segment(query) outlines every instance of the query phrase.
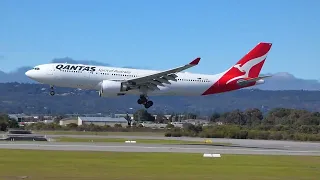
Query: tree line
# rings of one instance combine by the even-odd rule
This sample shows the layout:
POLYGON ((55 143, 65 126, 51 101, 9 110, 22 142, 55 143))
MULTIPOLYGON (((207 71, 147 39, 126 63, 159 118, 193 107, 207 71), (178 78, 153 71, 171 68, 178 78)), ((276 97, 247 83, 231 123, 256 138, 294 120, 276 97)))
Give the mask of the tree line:
POLYGON ((17 121, 13 119, 9 118, 10 117, 6 114, 1 114, 0 112, 0 131, 5 131, 9 128, 19 128, 19 125, 17 121))
POLYGON ((221 113, 223 114, 215 113, 210 118, 211 123, 207 126, 188 124, 184 124, 184 128, 174 128, 167 131, 165 135, 168 136, 193 136, 211 138, 225 138, 248 139, 262 139, 285 140, 314 141, 320 141, 320 112, 310 112, 306 110, 280 108, 276 108, 264 114, 258 109, 249 109, 245 111, 236 110, 231 112, 221 113))

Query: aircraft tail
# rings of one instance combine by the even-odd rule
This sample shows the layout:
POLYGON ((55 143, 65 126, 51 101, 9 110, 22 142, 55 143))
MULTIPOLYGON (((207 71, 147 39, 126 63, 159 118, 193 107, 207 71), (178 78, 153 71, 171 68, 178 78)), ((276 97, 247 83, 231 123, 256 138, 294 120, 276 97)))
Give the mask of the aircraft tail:
POLYGON ((226 71, 220 74, 221 76, 213 85, 202 94, 203 95, 225 92, 242 88, 255 85, 262 84, 264 83, 264 79, 271 76, 259 76, 261 70, 267 57, 272 45, 271 43, 261 42, 257 45, 245 55, 233 66, 226 71))
POLYGON ((229 79, 225 83, 228 84, 233 81, 239 79, 247 79, 258 78, 265 61, 270 50, 272 45, 272 43, 271 43, 262 42, 257 45, 245 55, 232 67, 226 72, 224 76, 229 79))

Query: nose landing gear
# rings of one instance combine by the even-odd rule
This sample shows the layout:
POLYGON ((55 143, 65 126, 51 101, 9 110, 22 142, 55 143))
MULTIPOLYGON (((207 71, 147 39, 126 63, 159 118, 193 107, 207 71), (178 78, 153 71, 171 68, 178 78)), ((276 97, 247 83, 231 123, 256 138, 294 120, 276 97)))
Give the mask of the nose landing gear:
POLYGON ((54 87, 52 86, 50 86, 50 95, 53 96, 55 95, 54 87))

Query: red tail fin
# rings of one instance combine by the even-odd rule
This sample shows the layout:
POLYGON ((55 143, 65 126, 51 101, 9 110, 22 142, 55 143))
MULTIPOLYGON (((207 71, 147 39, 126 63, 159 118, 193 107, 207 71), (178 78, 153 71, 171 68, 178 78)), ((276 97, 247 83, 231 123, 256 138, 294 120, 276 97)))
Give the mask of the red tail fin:
POLYGON ((240 79, 253 78, 254 78, 258 77, 263 66, 268 53, 271 49, 272 43, 268 43, 262 42, 257 45, 243 57, 232 67, 222 74, 222 76, 215 82, 213 86, 212 86, 205 92, 202 94, 204 95, 216 93, 229 91, 231 90, 240 89, 239 88, 236 82, 240 79))
POLYGON ((239 69, 242 72, 246 72, 247 74, 248 72, 247 77, 253 77, 251 78, 258 77, 259 75, 266 58, 268 53, 270 50, 272 45, 271 43, 267 43, 261 42, 256 46, 248 53, 241 59, 240 59, 234 67, 239 69))
POLYGON ((270 51, 272 44, 270 43, 265 43, 261 42, 250 51, 223 75, 221 79, 221 83, 226 84, 228 84, 236 80, 243 78, 254 78, 258 77, 263 66, 268 53, 270 51))

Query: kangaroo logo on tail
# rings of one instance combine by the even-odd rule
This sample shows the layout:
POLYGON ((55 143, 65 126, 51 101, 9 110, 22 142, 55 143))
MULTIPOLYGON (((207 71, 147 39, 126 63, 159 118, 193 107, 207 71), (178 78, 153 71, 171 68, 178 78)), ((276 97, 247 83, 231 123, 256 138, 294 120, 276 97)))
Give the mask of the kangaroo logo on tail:
POLYGON ((240 72, 244 72, 246 74, 238 76, 237 76, 227 81, 226 84, 228 84, 233 81, 241 78, 249 78, 249 73, 252 68, 253 67, 258 64, 265 60, 267 56, 267 53, 262 56, 251 60, 250 60, 245 63, 241 65, 242 64, 237 64, 233 66, 233 67, 238 69, 240 72))
POLYGON ((220 73, 220 77, 215 81, 213 85, 208 88, 202 95, 206 95, 224 92, 235 90, 241 88, 237 83, 230 83, 243 78, 245 79, 250 78, 258 78, 263 65, 266 59, 267 55, 271 48, 272 44, 264 42, 261 42, 257 45, 251 50, 243 57, 233 66, 226 71, 222 73, 220 73))

